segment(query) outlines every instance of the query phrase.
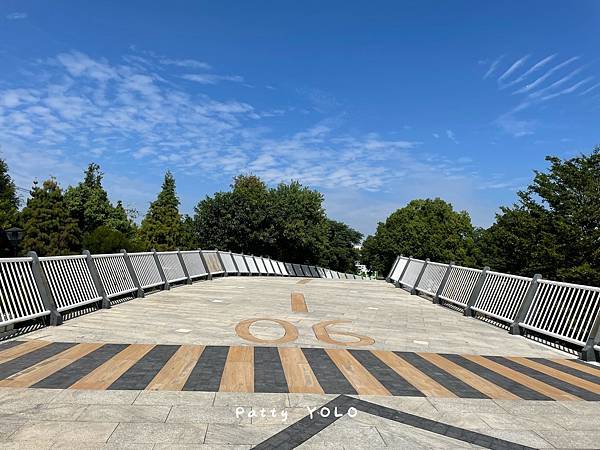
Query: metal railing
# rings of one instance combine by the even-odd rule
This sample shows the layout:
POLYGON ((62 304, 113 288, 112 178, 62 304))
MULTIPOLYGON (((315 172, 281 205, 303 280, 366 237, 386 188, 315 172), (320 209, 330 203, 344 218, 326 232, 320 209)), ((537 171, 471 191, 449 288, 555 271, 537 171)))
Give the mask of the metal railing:
POLYGON ((161 252, 157 254, 160 265, 162 267, 167 283, 174 283, 189 279, 179 257, 179 251, 172 251, 170 252, 161 252))
POLYGON ((180 251, 185 266, 191 279, 209 275, 203 261, 199 250, 192 250, 190 251, 180 251))
POLYGON ((140 287, 143 289, 153 288, 164 284, 164 281, 162 277, 156 260, 154 256, 154 252, 143 252, 139 253, 134 253, 128 254, 133 270, 139 281, 140 287))
POLYGON ((238 270, 234 261, 232 254, 227 252, 221 252, 221 251, 217 253, 220 257, 223 264, 223 266, 225 270, 228 274, 232 274, 238 273, 238 270))
POLYGON ((392 282, 398 287, 409 287, 412 294, 421 293, 433 297, 434 303, 449 303, 452 307, 462 309, 465 315, 487 318, 508 328, 510 333, 533 337, 547 344, 580 353, 584 360, 600 360, 600 288, 541 279, 538 274, 531 278, 490 271, 489 268, 477 269, 398 256, 385 280, 392 282))
POLYGON ((116 254, 100 254, 91 256, 94 265, 97 271, 104 290, 107 297, 111 298, 137 291, 138 288, 135 283, 127 266, 124 253, 116 254))
POLYGON ((204 258, 207 268, 210 274, 220 274, 225 273, 225 269, 223 266, 217 250, 202 250, 202 254, 204 258))
POLYGON ((410 288, 414 288, 417 284, 419 276, 422 270, 426 263, 425 261, 416 259, 411 259, 408 263, 399 281, 402 285, 410 288))
POLYGON ((233 259, 238 269, 238 273, 243 274, 249 274, 250 272, 245 259, 244 255, 238 254, 233 254, 233 259))
POLYGON ((255 260, 256 263, 260 274, 266 275, 268 274, 264 261, 262 257, 256 257, 255 260))
POLYGON ((423 271, 418 283, 415 287, 416 291, 425 293, 434 296, 436 295, 438 290, 441 285, 449 266, 440 263, 428 262, 423 271))
POLYGON ((518 276, 488 271, 480 293, 471 308, 473 311, 509 324, 513 323, 529 289, 532 281, 532 278, 518 276))
POLYGON ((88 304, 102 301, 102 297, 97 288, 92 277, 85 255, 76 255, 72 256, 48 257, 39 258, 40 265, 47 279, 50 290, 51 297, 55 304, 58 312, 62 312, 88 304))
POLYGON ((267 271, 268 274, 273 275, 275 274, 275 271, 271 263, 271 260, 267 258, 263 258, 263 261, 266 267, 267 271))
POLYGON ((579 285, 546 280, 539 280, 537 289, 531 305, 524 320, 520 322, 519 326, 539 333, 561 339, 571 343, 583 346, 586 344, 594 319, 598 315, 600 300, 600 288, 579 285))
POLYGON ((259 271, 255 260, 253 256, 251 256, 245 255, 245 260, 251 274, 259 274, 259 271))
POLYGON ((0 260, 0 327, 49 315, 51 311, 44 304, 33 273, 33 260, 30 256, 26 258, 18 258, 4 259, 0 260))

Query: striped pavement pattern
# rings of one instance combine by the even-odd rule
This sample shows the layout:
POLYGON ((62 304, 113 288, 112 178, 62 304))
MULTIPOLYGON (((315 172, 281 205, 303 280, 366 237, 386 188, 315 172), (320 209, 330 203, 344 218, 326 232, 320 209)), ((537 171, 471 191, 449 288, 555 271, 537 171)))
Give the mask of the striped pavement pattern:
POLYGON ((167 390, 262 393, 313 393, 521 400, 577 400, 600 401, 600 368, 577 360, 402 352, 322 348, 180 345, 67 343, 32 340, 28 341, 11 341, 0 345, 0 387, 111 390, 167 390))

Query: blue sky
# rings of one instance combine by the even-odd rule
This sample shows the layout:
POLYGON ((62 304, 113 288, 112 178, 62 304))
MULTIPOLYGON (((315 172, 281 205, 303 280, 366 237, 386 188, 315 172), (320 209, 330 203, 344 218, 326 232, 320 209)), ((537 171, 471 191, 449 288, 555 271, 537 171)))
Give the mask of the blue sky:
POLYGON ((143 213, 157 192, 166 168, 175 172, 183 212, 190 213, 199 199, 228 187, 234 174, 253 172, 271 184, 296 179, 325 193, 327 214, 370 234, 380 220, 412 199, 439 196, 468 211, 476 225, 489 226, 499 206, 513 203, 516 191, 528 184, 535 169, 545 169, 545 154, 569 157, 600 144, 600 48, 599 44, 600 2, 518 1, 513 2, 289 1, 118 1, 95 2, 3 0, 0 4, 0 150, 19 186, 28 188, 34 178, 57 177, 63 186, 77 182, 89 161, 98 162, 106 173, 105 184, 113 200, 121 199, 143 213))

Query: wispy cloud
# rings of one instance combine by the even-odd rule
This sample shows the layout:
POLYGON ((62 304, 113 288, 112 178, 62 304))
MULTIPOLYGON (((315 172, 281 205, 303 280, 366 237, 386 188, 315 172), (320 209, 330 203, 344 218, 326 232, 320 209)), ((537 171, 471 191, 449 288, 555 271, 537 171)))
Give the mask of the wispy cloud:
MULTIPOLYGON (((49 165, 30 164, 29 175, 39 174, 38 170, 50 170, 57 176, 61 170, 68 172, 67 183, 74 168, 93 159, 139 161, 148 170, 164 170, 167 166, 182 174, 220 179, 244 172, 253 172, 271 183, 296 179, 318 188, 349 188, 377 192, 404 173, 397 166, 416 174, 438 173, 440 177, 456 177, 463 163, 423 154, 421 141, 391 138, 373 132, 361 133, 343 131, 339 117, 334 116, 295 131, 277 131, 268 118, 289 113, 287 109, 263 111, 248 102, 233 99, 223 100, 189 88, 177 72, 161 70, 165 60, 148 54, 129 55, 116 63, 103 58, 95 58, 78 51, 69 51, 38 63, 36 74, 20 79, 16 85, 0 90, 0 142, 13 159, 33 160, 36 155, 48 155, 49 165)), ((308 90, 307 95, 319 106, 334 107, 336 101, 321 90, 308 90)), ((24 168, 18 165, 21 176, 26 176, 24 168)), ((448 129, 447 137, 456 139, 448 129)))
POLYGON ((526 62, 530 56, 531 55, 526 55, 516 61, 498 78, 498 82, 501 83, 506 79, 508 78, 526 62))
POLYGON ((578 56, 574 56, 552 66, 548 65, 556 58, 556 54, 552 54, 539 60, 527 68, 526 64, 531 55, 523 56, 507 67, 497 79, 499 89, 502 90, 512 86, 515 90, 512 94, 518 98, 518 103, 507 112, 499 116, 494 122, 499 128, 515 137, 520 137, 533 134, 538 120, 522 117, 526 110, 532 111, 534 107, 553 99, 571 94, 583 95, 596 89, 600 84, 591 86, 584 90, 595 77, 584 73, 591 65, 585 64, 567 72, 574 63, 582 58, 578 56), (539 76, 539 72, 546 67, 546 71, 539 76))
POLYGON ((536 72, 555 58, 557 54, 553 54, 541 60, 535 64, 531 67, 525 72, 517 78, 503 86, 506 87, 514 85, 519 83, 523 81, 532 74, 536 72))
POLYGON ((455 134, 452 130, 448 129, 447 128, 446 133, 447 137, 452 141, 457 144, 459 143, 457 139, 456 138, 455 134))
POLYGON ((160 64, 167 65, 172 65, 185 68, 196 69, 208 70, 213 69, 211 65, 205 62, 192 59, 181 59, 161 58, 159 61, 160 64))
POLYGON ((484 75, 483 78, 484 80, 491 76, 495 72, 499 65, 502 60, 503 60, 504 56, 502 55, 496 59, 490 64, 488 69, 484 75))
POLYGON ((515 94, 525 93, 529 92, 534 89, 541 84, 556 72, 570 64, 580 59, 581 58, 577 56, 569 59, 555 66, 549 70, 543 75, 532 82, 526 85, 515 92, 515 94))
POLYGON ((6 19, 11 20, 22 20, 27 18, 28 16, 28 14, 24 12, 14 12, 6 15, 6 19))
POLYGON ((238 75, 227 75, 205 74, 183 74, 181 78, 203 84, 216 84, 221 81, 240 82, 244 81, 243 77, 238 75))

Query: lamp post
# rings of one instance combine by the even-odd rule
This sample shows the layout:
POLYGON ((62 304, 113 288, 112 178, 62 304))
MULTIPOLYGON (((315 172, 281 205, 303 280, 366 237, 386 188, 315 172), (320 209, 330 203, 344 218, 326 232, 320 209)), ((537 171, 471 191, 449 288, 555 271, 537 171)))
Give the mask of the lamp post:
POLYGON ((17 257, 17 253, 19 244, 23 238, 23 229, 16 227, 12 227, 4 231, 6 236, 13 250, 13 256, 17 257))

